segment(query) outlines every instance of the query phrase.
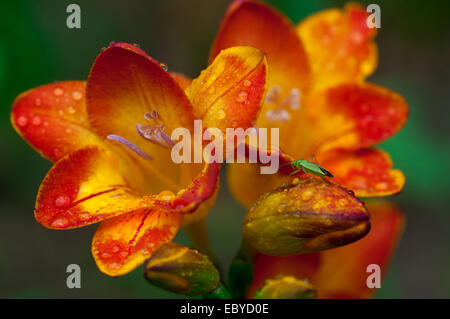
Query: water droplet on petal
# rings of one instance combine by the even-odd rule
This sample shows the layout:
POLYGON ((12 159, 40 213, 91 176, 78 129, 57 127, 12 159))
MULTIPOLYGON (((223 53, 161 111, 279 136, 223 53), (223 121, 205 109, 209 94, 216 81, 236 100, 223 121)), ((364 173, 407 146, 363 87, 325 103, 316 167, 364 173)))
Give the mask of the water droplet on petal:
POLYGON ((247 99, 248 97, 248 93, 246 91, 242 91, 240 92, 239 92, 237 101, 240 103, 244 103, 247 99))
POLYGON ((250 80, 246 79, 246 81, 245 79, 243 83, 244 85, 244 86, 248 87, 252 84, 250 80))
POLYGON ((42 123, 42 119, 41 121, 40 117, 36 116, 34 118, 33 116, 32 123, 32 124, 37 126, 41 124, 42 123))
POLYGON ((222 109, 218 111, 217 116, 219 120, 220 118, 220 120, 225 118, 226 116, 226 114, 224 110, 222 109))
POLYGON ((72 94, 72 98, 77 101, 81 100, 82 98, 82 93, 78 91, 74 91, 72 94))
POLYGON ((66 227, 69 223, 68 219, 64 217, 61 217, 56 219, 52 222, 51 226, 55 228, 62 228, 66 227))
POLYGON ((304 201, 308 201, 313 197, 314 193, 311 189, 307 189, 309 190, 305 190, 301 195, 302 200, 304 201))
POLYGON ((66 195, 62 195, 58 197, 57 197, 55 201, 55 206, 59 207, 63 207, 67 206, 70 202, 70 198, 66 195))
POLYGON ((53 93, 55 96, 59 96, 63 95, 64 92, 61 88, 57 87, 59 88, 55 88, 53 92, 53 93))
POLYGON ((103 258, 107 258, 111 257, 111 254, 107 252, 103 252, 101 256, 103 258))
POLYGON ((73 107, 69 107, 68 109, 68 113, 70 114, 74 114, 76 112, 74 108, 73 107))
POLYGON ((35 100, 35 104, 36 106, 40 106, 42 103, 41 99, 40 98, 36 98, 35 100))
POLYGON ((118 250, 120 250, 118 246, 114 246, 112 249, 113 253, 116 253, 120 251, 118 250))
POLYGON ((168 65, 165 63, 160 63, 160 67, 165 71, 168 71, 168 65))
POLYGON ((17 121, 17 125, 20 127, 23 127, 27 125, 28 124, 28 120, 25 116, 22 116, 18 117, 17 121))

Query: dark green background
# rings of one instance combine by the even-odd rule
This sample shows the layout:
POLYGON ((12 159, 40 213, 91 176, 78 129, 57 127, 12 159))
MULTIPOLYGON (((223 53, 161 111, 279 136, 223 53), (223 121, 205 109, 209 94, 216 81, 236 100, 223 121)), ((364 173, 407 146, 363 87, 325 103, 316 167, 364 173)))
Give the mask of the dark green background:
MULTIPOLYGON (((176 296, 145 284, 141 268, 121 278, 109 278, 98 271, 90 253, 90 242, 95 226, 69 231, 48 230, 36 223, 33 217, 34 200, 40 183, 51 165, 31 149, 13 130, 9 121, 10 107, 15 96, 28 89, 54 81, 86 78, 91 64, 101 48, 113 40, 137 43, 152 56, 167 63, 171 69, 194 77, 205 67, 210 46, 229 1, 219 0, 87 1, 16 1, 0 1, 0 297, 15 298, 39 297, 43 298, 116 297, 123 298, 170 297, 176 296), (66 28, 66 6, 74 2, 81 6, 82 28, 78 30, 66 28), (82 271, 82 289, 66 288, 66 266, 72 263, 80 264, 82 271)), ((403 194, 392 198, 403 208, 409 222, 387 278, 376 297, 450 297, 450 290, 449 131, 450 70, 449 65, 450 49, 448 16, 450 7, 447 1, 391 1, 377 1, 381 8, 381 27, 377 40, 379 47, 379 68, 370 80, 400 92, 410 103, 411 114, 408 124, 398 135, 381 146, 392 155, 396 167, 405 171, 407 181, 403 194)), ((226 267, 239 244, 241 221, 245 212, 230 196, 223 178, 222 188, 216 205, 211 212, 208 222, 213 248, 226 267)), ((344 5, 344 1, 324 1, 274 0, 268 1, 286 13, 295 22, 320 9, 344 5)), ((178 239, 183 243, 188 243, 185 233, 181 232, 178 239)))

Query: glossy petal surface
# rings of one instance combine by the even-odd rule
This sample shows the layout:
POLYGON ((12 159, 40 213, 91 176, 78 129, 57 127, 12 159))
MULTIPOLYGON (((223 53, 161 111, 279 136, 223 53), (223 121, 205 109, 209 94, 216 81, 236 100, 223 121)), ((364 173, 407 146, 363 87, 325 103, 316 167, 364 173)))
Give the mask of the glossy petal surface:
POLYGON ((154 209, 141 209, 128 214, 112 218, 102 222, 97 229, 92 242, 92 252, 95 260, 100 270, 106 274, 112 276, 117 276, 122 275, 132 270, 144 262, 160 245, 173 239, 177 232, 181 224, 183 214, 154 209))

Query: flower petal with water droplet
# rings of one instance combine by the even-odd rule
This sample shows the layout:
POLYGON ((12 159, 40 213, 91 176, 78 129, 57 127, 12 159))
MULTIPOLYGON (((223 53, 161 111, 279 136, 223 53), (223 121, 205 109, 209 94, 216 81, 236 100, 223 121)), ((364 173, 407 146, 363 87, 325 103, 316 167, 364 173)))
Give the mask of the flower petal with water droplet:
POLYGON ((87 145, 99 145, 103 144, 91 129, 87 120, 85 96, 85 82, 77 81, 66 81, 45 85, 25 92, 18 96, 14 101, 11 113, 11 122, 18 133, 34 148, 45 157, 52 161, 56 161, 68 154, 87 145))

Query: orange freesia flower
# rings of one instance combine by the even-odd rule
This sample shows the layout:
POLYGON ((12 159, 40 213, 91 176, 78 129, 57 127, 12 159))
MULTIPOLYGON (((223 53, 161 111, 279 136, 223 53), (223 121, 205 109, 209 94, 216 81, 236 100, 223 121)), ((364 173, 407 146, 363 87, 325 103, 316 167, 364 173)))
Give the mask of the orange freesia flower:
MULTIPOLYGON (((320 164, 335 176, 333 181, 355 192, 356 196, 376 197, 400 193, 405 181, 402 171, 392 169, 393 165, 389 155, 380 149, 372 147, 397 133, 406 122, 408 114, 407 104, 403 97, 388 89, 363 81, 376 69, 377 51, 374 43, 375 29, 368 29, 366 21, 368 15, 360 5, 348 4, 344 10, 330 9, 315 14, 304 20, 296 27, 281 13, 268 6, 255 1, 237 0, 228 8, 211 52, 211 59, 215 58, 222 49, 237 45, 250 45, 265 51, 270 67, 270 73, 267 96, 256 123, 258 127, 280 127, 280 148, 290 160, 302 158, 308 159, 314 154, 320 164)), ((248 207, 262 194, 290 180, 291 169, 282 169, 274 176, 260 175, 257 167, 250 164, 232 164, 229 170, 228 178, 232 193, 242 203, 248 207)))
POLYGON ((278 257, 259 254, 255 257, 253 281, 249 290, 248 297, 253 297, 255 291, 261 288, 266 280, 273 278, 281 274, 287 276, 291 275, 299 279, 307 279, 316 289, 318 298, 370 298, 377 289, 370 289, 367 284, 367 277, 371 274, 366 271, 369 264, 379 265, 381 269, 381 276, 385 275, 387 266, 403 230, 405 222, 403 215, 396 206, 391 203, 382 201, 370 202, 366 204, 371 215, 372 230, 365 237, 354 243, 341 247, 316 253, 297 255, 286 257, 278 257))
POLYGON ((193 130, 193 119, 202 119, 204 127, 250 127, 255 120, 266 86, 266 61, 263 53, 251 47, 236 47, 224 50, 202 74, 192 82, 180 75, 169 73, 155 60, 138 47, 123 43, 113 43, 97 57, 91 69, 87 82, 75 81, 60 82, 43 86, 23 93, 14 101, 11 118, 14 128, 32 147, 55 164, 42 182, 36 201, 35 218, 45 227, 56 229, 70 229, 101 222, 92 240, 92 252, 99 269, 106 274, 116 276, 127 273, 142 263, 160 245, 173 239, 180 227, 204 216, 215 200, 220 164, 174 164, 170 157, 172 142, 169 136, 174 128, 181 127, 193 130), (244 102, 239 99, 239 92, 249 89, 243 83, 253 83, 244 102), (216 85, 214 92, 202 84, 212 82, 216 85), (183 91, 189 85, 189 98, 183 91))

